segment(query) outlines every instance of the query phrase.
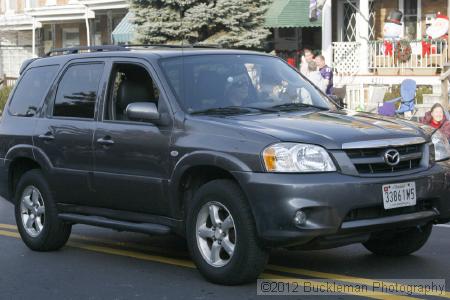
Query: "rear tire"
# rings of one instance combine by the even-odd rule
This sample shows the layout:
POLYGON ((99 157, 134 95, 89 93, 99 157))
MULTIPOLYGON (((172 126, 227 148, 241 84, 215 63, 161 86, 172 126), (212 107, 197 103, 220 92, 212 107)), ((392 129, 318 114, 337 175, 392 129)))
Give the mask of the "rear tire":
POLYGON ((430 236, 432 229, 432 224, 430 223, 421 227, 414 227, 396 231, 385 232, 373 235, 367 242, 363 243, 364 247, 375 254, 386 256, 405 256, 417 251, 424 246, 430 236))
POLYGON ((71 233, 71 225, 64 222, 58 219, 56 206, 49 188, 47 181, 40 170, 35 169, 27 172, 21 177, 17 185, 15 196, 15 216, 18 229, 24 243, 31 249, 37 251, 48 251, 57 250, 65 245, 71 233))
POLYGON ((202 275, 210 282, 227 285, 236 285, 254 281, 264 269, 268 258, 268 252, 260 243, 258 238, 254 219, 245 197, 239 187, 232 180, 214 180, 200 187, 195 194, 192 202, 187 210, 187 241, 190 254, 202 275))

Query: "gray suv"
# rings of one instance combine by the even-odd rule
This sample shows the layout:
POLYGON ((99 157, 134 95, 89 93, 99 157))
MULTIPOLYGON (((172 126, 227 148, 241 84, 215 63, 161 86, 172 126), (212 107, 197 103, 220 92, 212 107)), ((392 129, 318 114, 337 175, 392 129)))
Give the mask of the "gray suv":
POLYGON ((186 238, 191 256, 201 273, 212 282, 231 285, 255 280, 264 268, 271 248, 304 249, 323 249, 361 242, 369 251, 379 255, 400 256, 417 251, 426 243, 434 224, 450 221, 450 149, 447 140, 439 131, 409 121, 344 110, 336 105, 296 71, 279 58, 259 53, 233 50, 149 46, 145 47, 112 47, 57 49, 46 57, 24 62, 19 80, 5 108, 0 125, 0 194, 15 205, 15 217, 22 239, 29 248, 39 251, 59 250, 67 241, 73 224, 85 224, 125 231, 164 235, 174 233, 186 238))

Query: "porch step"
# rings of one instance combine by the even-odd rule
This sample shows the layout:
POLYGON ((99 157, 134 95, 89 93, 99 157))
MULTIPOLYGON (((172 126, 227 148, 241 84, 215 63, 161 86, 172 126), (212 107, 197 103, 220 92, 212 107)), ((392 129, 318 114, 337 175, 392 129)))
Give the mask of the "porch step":
POLYGON ((429 111, 434 103, 432 104, 416 104, 415 107, 417 110, 416 116, 421 117, 425 116, 425 113, 429 111))
POLYGON ((426 105, 430 105, 430 107, 436 103, 439 103, 440 101, 441 95, 439 94, 423 94, 423 104, 426 105))

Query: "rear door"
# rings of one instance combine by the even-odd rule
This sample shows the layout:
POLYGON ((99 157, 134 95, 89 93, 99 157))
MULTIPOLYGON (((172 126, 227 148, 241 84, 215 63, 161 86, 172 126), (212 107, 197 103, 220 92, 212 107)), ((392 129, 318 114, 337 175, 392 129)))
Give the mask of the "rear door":
POLYGON ((83 205, 90 205, 94 195, 92 187, 93 155, 93 147, 92 143, 95 125, 94 119, 98 101, 100 88, 105 67, 105 60, 76 60, 68 64, 53 87, 53 91, 48 98, 46 111, 43 117, 38 120, 34 136, 35 145, 48 157, 53 167, 50 177, 51 187, 56 195, 58 202, 83 205))
POLYGON ((94 138, 95 158, 95 171, 94 176, 97 206, 115 209, 163 215, 167 213, 168 208, 167 197, 164 197, 163 191, 170 175, 169 148, 172 126, 167 102, 162 93, 158 79, 150 65, 144 60, 119 58, 121 59, 113 59, 107 95, 104 102, 102 118, 98 123, 94 138), (126 106, 134 102, 151 102, 156 104, 161 117, 160 122, 153 123, 129 120, 125 113, 126 106))

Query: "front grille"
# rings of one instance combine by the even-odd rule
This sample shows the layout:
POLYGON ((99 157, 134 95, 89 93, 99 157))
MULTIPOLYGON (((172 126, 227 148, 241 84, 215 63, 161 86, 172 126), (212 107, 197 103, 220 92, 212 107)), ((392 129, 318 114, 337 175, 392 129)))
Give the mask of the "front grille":
POLYGON ((418 144, 416 145, 410 145, 394 147, 359 149, 350 149, 346 150, 346 153, 354 165, 359 174, 369 174, 392 173, 411 170, 419 168, 421 163, 423 153, 422 152, 423 144, 418 144), (385 162, 384 157, 385 152, 390 149, 394 149, 398 151, 400 155, 400 162, 394 166, 390 166, 385 162))
POLYGON ((433 208, 432 201, 433 200, 427 199, 428 200, 418 201, 416 205, 414 206, 403 207, 386 210, 382 205, 370 207, 360 208, 354 209, 349 212, 345 218, 344 222, 348 221, 352 221, 368 219, 378 218, 411 213, 424 211, 429 210, 433 208))

